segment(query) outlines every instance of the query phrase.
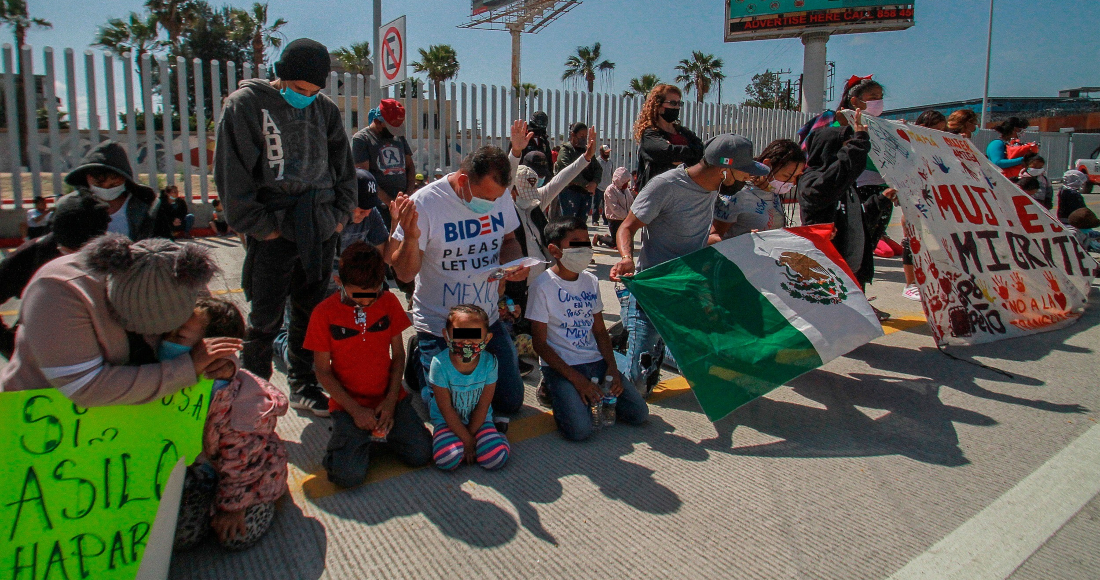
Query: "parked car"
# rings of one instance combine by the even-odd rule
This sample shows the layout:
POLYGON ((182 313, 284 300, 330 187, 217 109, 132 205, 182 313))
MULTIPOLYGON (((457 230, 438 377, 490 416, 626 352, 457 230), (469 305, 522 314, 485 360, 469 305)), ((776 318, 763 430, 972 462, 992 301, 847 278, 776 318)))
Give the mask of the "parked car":
POLYGON ((1074 162, 1076 169, 1086 174, 1088 178, 1083 193, 1087 194, 1091 193, 1095 185, 1100 183, 1100 148, 1092 152, 1091 158, 1079 159, 1074 162))

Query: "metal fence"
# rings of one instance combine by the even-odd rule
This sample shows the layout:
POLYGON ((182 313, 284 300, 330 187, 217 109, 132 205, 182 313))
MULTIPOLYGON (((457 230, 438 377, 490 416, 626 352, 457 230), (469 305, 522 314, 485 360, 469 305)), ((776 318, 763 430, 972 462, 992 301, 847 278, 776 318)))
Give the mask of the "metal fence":
MULTIPOLYGON (((18 83, 11 44, 5 44, 0 52, 3 62, 2 89, 7 131, 0 129, 0 172, 0 195, 5 199, 4 210, 26 207, 31 196, 64 194, 63 177, 89 149, 104 139, 119 141, 129 152, 138 179, 152 186, 179 184, 189 200, 208 201, 213 192, 211 178, 215 128, 223 98, 245 79, 269 76, 265 68, 255 70, 247 63, 155 58, 147 54, 137 60, 89 50, 83 53, 84 73, 77 75, 75 51, 44 48, 38 61, 33 47, 21 46, 23 69, 18 83), (24 102, 43 102, 43 108, 25 107, 26 135, 25 153, 20 138, 16 91, 22 85, 24 102), (38 85, 44 94, 34 95, 38 85)), ((435 84, 411 80, 373 96, 369 77, 332 73, 324 92, 342 109, 344 128, 350 136, 367 124, 365 112, 377 98, 398 98, 406 108, 406 133, 418 171, 430 174, 434 169, 455 170, 463 154, 485 144, 506 147, 512 120, 527 119, 536 111, 546 111, 550 121, 548 132, 555 143, 563 142, 570 123, 581 120, 597 129, 601 142, 611 145, 614 163, 634 168, 638 149, 631 132, 643 102, 641 97, 547 89, 518 93, 515 88, 462 82, 435 84)), ((737 132, 752 139, 758 151, 775 138, 792 137, 808 116, 803 113, 685 101, 680 120, 704 139, 722 132, 737 132)))
MULTIPOLYGON (((1073 162, 1077 159, 1090 157, 1095 150, 1100 146, 1100 134, 1082 133, 1040 132, 1025 132, 1020 133, 1019 140, 1023 142, 1035 142, 1039 144, 1039 154, 1045 159, 1047 171, 1051 179, 1059 180, 1065 171, 1073 168, 1073 162)), ((984 152, 988 144, 993 140, 999 138, 999 134, 993 130, 983 129, 976 132, 972 139, 973 143, 980 151, 984 152)))

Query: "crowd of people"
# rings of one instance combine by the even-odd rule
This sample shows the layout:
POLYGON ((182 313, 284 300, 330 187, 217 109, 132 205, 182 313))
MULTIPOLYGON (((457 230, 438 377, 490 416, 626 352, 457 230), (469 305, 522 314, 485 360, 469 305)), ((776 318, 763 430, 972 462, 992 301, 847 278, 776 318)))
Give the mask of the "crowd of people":
MULTIPOLYGON (((851 117, 829 110, 808 122, 796 141, 782 138, 759 148, 743 136, 722 133, 704 142, 680 122, 681 89, 662 83, 649 92, 634 126, 638 165, 617 167, 594 129, 579 121, 569 127, 565 142, 552 149, 544 112, 512 124, 508 151, 487 145, 464 156, 457 171, 427 181, 415 168, 403 131, 405 113, 398 101, 385 99, 369 112, 369 125, 348 139, 336 104, 321 93, 329 76, 329 52, 319 43, 303 38, 288 44, 275 66, 276 80, 246 79, 226 100, 217 133, 215 180, 221 200, 209 225, 220 233, 239 233, 246 247, 241 282, 250 308, 246 319, 232 302, 210 296, 205 287, 219 269, 202 245, 173 242, 173 235, 189 236, 195 219, 172 186, 159 197, 135 181, 124 149, 114 142, 100 143, 65 180, 77 190, 59 199, 52 211, 37 199, 26 229, 31 241, 0 264, 3 299, 22 295, 19 329, 0 336, 9 363, 0 371, 0 391, 55 388, 81 406, 140 404, 167 396, 205 377, 215 380, 200 459, 188 469, 176 543, 184 550, 212 533, 228 549, 243 549, 255 543, 271 525, 287 479, 287 455, 274 427, 289 407, 331 418, 332 430, 322 462, 332 483, 349 488, 366 480, 374 450, 386 446, 409 466, 503 468, 511 455, 506 419, 524 405, 524 375, 541 366, 538 401, 549 408, 564 439, 585 441, 602 423, 593 406, 610 406, 616 422, 644 424, 666 348, 644 308, 621 287, 622 353, 605 321, 598 278, 589 270, 597 244, 618 252, 613 281, 736 236, 794 225, 832 224, 834 244, 863 287, 871 282, 897 197, 867 157, 871 146, 863 115, 881 114, 885 89, 870 76, 849 79, 838 110, 855 111, 851 117), (270 385, 274 368, 285 369, 289 396, 270 385), (592 235, 588 223, 607 223, 611 235, 592 235), (390 287, 406 292, 408 311, 390 287), (411 326, 416 338, 402 341, 411 326)), ((1055 197, 1037 152, 1016 155, 1014 140, 1027 121, 1010 118, 989 150, 992 162, 1017 171, 1021 187, 1050 209, 1055 197)), ((1067 172, 1058 199, 1058 217, 1089 234, 1100 222, 1083 204, 1083 174, 1067 172)), ((927 112, 916 124, 968 136, 977 127, 972 115, 927 112)), ((919 299, 908 244, 900 244, 909 298, 919 299)))

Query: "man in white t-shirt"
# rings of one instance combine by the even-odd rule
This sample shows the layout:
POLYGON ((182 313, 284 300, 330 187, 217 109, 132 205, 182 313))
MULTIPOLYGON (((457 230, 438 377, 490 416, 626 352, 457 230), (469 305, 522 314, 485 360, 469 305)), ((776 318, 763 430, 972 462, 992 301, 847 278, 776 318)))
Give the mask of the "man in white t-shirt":
POLYGON ((557 220, 544 227, 544 238, 556 263, 532 282, 529 292, 527 317, 532 323, 533 345, 541 360, 542 374, 554 413, 555 422, 565 438, 575 441, 587 439, 595 429, 589 408, 605 395, 593 380, 604 383, 603 387, 617 399, 615 405, 617 420, 636 425, 645 422, 648 416, 648 406, 636 388, 623 389, 623 381, 603 318, 599 286, 596 276, 586 270, 593 253, 584 216, 557 220))
MULTIPOLYGON (((522 407, 524 388, 518 365, 518 356, 509 334, 500 321, 497 305, 501 281, 488 281, 491 271, 512 260, 522 257, 522 251, 513 233, 520 223, 511 195, 504 195, 512 181, 519 154, 532 136, 521 120, 512 126, 512 160, 497 147, 482 147, 464 158, 459 170, 430 183, 409 197, 401 196, 391 204, 392 220, 398 224, 387 247, 397 279, 406 282, 415 279, 412 307, 412 320, 418 336, 421 362, 420 377, 422 397, 431 397, 426 378, 433 357, 449 346, 442 335, 449 308, 459 304, 477 304, 489 314, 492 338, 486 349, 498 358, 498 381, 492 405, 497 413, 514 413, 522 407)), ((530 268, 523 268, 505 277, 506 282, 525 280, 530 268)))

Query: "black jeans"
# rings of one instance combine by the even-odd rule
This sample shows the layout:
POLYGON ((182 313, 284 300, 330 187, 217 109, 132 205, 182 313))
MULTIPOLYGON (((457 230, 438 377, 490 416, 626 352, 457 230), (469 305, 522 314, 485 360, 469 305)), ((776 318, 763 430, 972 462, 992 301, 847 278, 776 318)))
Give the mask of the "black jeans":
MULTIPOLYGON (((312 353, 302 347, 311 314, 315 306, 324 298, 329 276, 327 268, 322 278, 317 280, 307 280, 295 243, 283 238, 264 241, 249 238, 242 275, 242 282, 247 300, 251 303, 247 334, 242 355, 244 368, 266 380, 272 376, 272 343, 282 328, 286 301, 290 299, 288 383, 292 391, 316 383, 312 353)), ((326 266, 333 262, 339 234, 335 234, 322 244, 322 264, 326 266)))
POLYGON ((332 434, 322 463, 327 471, 329 480, 342 487, 351 487, 361 484, 366 478, 369 466, 370 450, 373 445, 387 447, 397 455, 400 460, 410 467, 422 467, 430 462, 432 455, 432 436, 411 406, 411 395, 397 403, 394 412, 394 422, 385 442, 375 443, 371 441, 371 433, 358 428, 350 414, 344 411, 337 411, 332 414, 333 423, 332 434))

